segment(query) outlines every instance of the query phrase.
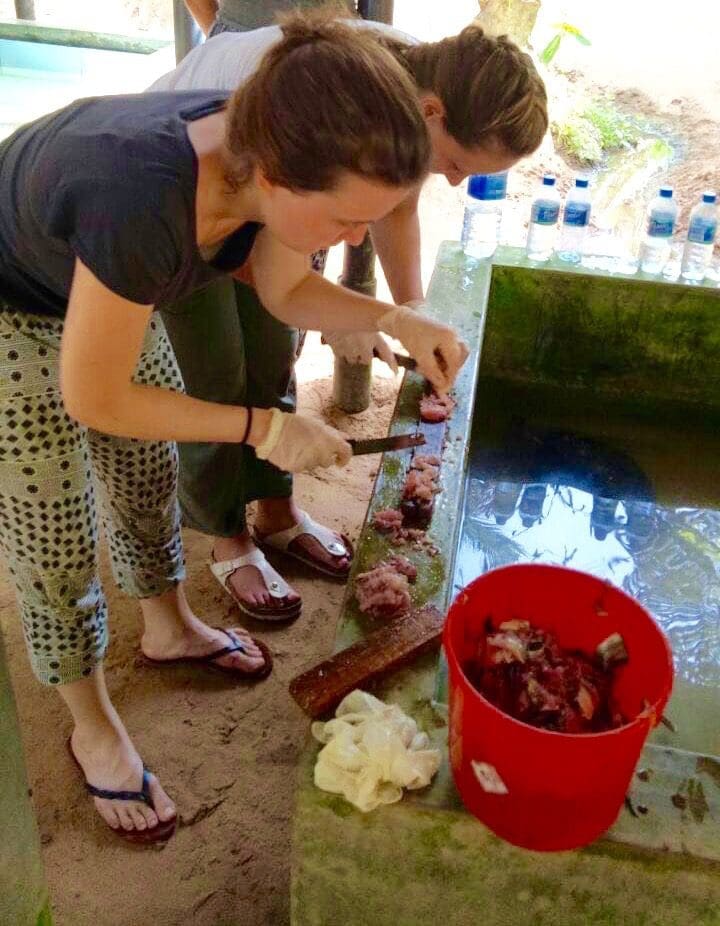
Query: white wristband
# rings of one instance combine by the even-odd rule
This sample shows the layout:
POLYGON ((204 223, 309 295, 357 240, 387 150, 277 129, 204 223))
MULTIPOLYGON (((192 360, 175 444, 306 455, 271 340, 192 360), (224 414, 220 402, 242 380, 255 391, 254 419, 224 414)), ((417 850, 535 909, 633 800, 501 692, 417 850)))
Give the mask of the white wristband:
POLYGON ((277 445, 284 426, 284 413, 274 406, 270 411, 271 415, 270 424, 266 435, 264 439, 255 449, 256 456, 260 459, 266 460, 277 445))

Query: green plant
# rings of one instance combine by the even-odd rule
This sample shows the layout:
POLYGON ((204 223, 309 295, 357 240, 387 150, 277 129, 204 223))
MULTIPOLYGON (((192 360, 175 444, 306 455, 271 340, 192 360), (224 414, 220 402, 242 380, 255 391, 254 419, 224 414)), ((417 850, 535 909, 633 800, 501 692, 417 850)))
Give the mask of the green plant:
POLYGON ((612 102, 605 101, 590 104, 582 111, 582 116, 588 120, 598 132, 602 147, 606 151, 634 144, 638 141, 640 133, 636 125, 626 116, 617 109, 612 102))
POLYGON ((605 153, 623 147, 634 145, 640 137, 640 132, 636 124, 621 112, 609 101, 600 101, 587 104, 581 109, 572 112, 565 122, 554 127, 555 141, 578 161, 590 164, 599 162, 605 153))
POLYGON ((592 124, 579 113, 575 112, 571 114, 565 122, 554 126, 555 139, 557 144, 578 161, 589 164, 596 163, 602 159, 603 151, 598 131, 592 124))
POLYGON ((552 62, 559 49, 564 36, 570 36, 574 38, 581 44, 585 46, 591 45, 590 40, 582 34, 578 28, 565 22, 554 24, 554 28, 558 30, 547 45, 540 54, 540 60, 543 64, 548 65, 552 62))

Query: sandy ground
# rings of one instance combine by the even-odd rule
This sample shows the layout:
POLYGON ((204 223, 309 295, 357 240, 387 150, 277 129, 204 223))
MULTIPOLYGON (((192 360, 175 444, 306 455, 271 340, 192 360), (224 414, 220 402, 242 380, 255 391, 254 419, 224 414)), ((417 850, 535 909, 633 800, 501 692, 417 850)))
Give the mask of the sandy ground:
MULTIPOLYGON (((233 684, 213 674, 181 669, 154 670, 137 665, 139 621, 137 605, 115 592, 107 568, 102 569, 112 614, 112 641, 106 662, 111 695, 148 764, 157 771, 179 806, 182 824, 175 838, 163 850, 132 849, 112 835, 98 820, 63 746, 71 728, 56 692, 42 689, 30 676, 13 601, 6 582, 0 583, 0 618, 7 642, 56 921, 61 926, 136 926, 140 923, 263 926, 288 922, 290 824, 297 756, 309 727, 287 692, 288 680, 331 650, 343 587, 283 564, 283 572, 304 597, 304 614, 294 625, 282 628, 251 626, 272 648, 276 667, 270 679, 255 685, 233 684)), ((355 537, 363 520, 378 460, 363 456, 341 472, 298 478, 298 496, 311 515, 355 537)), ((330 411, 329 379, 314 380, 303 389, 302 407, 323 415, 352 434, 383 433, 394 404, 395 384, 379 377, 374 386, 372 410, 351 419, 330 411)), ((209 553, 209 539, 190 531, 185 533, 190 600, 206 621, 229 626, 238 619, 204 564, 209 553)))
MULTIPOLYGON (((157 771, 179 806, 183 826, 164 849, 136 850, 115 839, 97 819, 63 747, 71 726, 55 692, 42 689, 29 675, 12 593, 0 566, 0 625, 6 636, 53 906, 59 926, 132 926, 153 922, 161 926, 283 926, 288 922, 290 829, 297 758, 309 726, 286 692, 289 679, 330 652, 344 587, 282 563, 284 573, 303 595, 304 615, 290 628, 252 627, 273 649, 276 669, 270 679, 257 685, 234 685, 222 678, 190 670, 151 670, 136 664, 140 620, 135 604, 116 593, 105 566, 102 573, 111 604, 112 640, 107 663, 112 696, 147 762, 157 771)), ((568 18, 593 39, 592 50, 565 44, 557 60, 575 84, 621 90, 627 107, 665 114, 687 139, 688 159, 669 174, 687 202, 708 186, 720 186, 719 151, 720 71, 713 47, 720 13, 694 0, 679 13, 664 0, 651 4, 608 0, 579 15, 576 4, 548 2, 534 39, 537 48, 545 44, 553 22, 568 18), (696 29, 702 8, 703 30, 696 29), (653 7, 652 22, 644 12, 653 7)), ((392 413, 396 384, 378 368, 370 411, 352 418, 339 415, 331 407, 331 354, 311 336, 298 368, 301 405, 356 436, 382 432, 392 413)), ((297 479, 298 500, 318 519, 356 537, 364 518, 377 461, 361 457, 346 469, 297 479)), ((459 237, 463 194, 434 177, 422 195, 423 273, 427 283, 440 240, 459 237)), ((425 38, 451 33, 477 12, 475 0, 396 0, 396 24, 425 38)), ((206 569, 209 539, 189 531, 185 533, 190 599, 204 619, 229 626, 238 619, 206 569)), ((521 234, 530 189, 541 170, 553 169, 568 183, 573 169, 545 148, 511 178, 513 237, 521 234)), ((113 0, 103 6, 118 20, 157 33, 168 27, 170 0, 148 3, 113 0)), ((99 6, 90 0, 76 0, 71 9, 81 20, 96 14, 99 6)), ((66 0, 37 3, 42 14, 65 15, 66 0)), ((337 278, 342 254, 336 250, 329 262, 328 277, 337 278)), ((0 0, 0 16, 9 16, 10 0, 0 0)), ((381 278, 379 294, 387 293, 381 278)))

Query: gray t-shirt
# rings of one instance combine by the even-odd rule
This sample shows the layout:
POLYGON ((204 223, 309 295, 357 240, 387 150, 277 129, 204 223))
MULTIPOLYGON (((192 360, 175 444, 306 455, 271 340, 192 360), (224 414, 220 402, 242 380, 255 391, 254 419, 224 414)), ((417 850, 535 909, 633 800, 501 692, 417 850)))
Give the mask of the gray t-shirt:
POLYGON ((197 157, 187 135, 187 123, 224 108, 228 95, 217 91, 172 92, 84 99, 22 127, 0 144, 0 294, 13 308, 30 313, 65 317, 76 256, 110 291, 139 304, 165 307, 221 275, 239 268, 246 261, 260 225, 247 223, 226 239, 210 261, 203 258, 197 246, 195 201, 197 181, 197 157))
MULTIPOLYGON (((246 31, 229 31, 217 35, 191 50, 173 70, 159 78, 149 87, 151 91, 206 89, 235 90, 257 71, 264 54, 282 40, 282 30, 277 25, 246 31)), ((343 20, 354 28, 374 31, 383 36, 408 44, 417 44, 416 39, 386 24, 358 19, 343 20)))
POLYGON ((218 20, 224 24, 244 30, 256 28, 267 25, 273 22, 277 13, 291 10, 298 7, 313 5, 309 2, 303 3, 302 0, 264 0, 260 2, 256 0, 220 0, 218 14, 218 20))

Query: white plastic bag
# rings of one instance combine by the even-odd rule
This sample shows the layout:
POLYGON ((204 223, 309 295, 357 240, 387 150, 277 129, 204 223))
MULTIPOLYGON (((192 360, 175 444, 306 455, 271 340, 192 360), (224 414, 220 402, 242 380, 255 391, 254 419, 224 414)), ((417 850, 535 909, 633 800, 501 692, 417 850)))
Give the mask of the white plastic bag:
POLYGON ((404 789, 418 789, 428 785, 440 766, 440 750, 430 748, 427 734, 418 731, 417 724, 396 705, 388 705, 366 692, 354 690, 337 707, 335 719, 325 723, 317 722, 312 725, 312 733, 324 746, 317 758, 314 777, 316 786, 332 793, 339 793, 363 812, 400 800, 404 789))

